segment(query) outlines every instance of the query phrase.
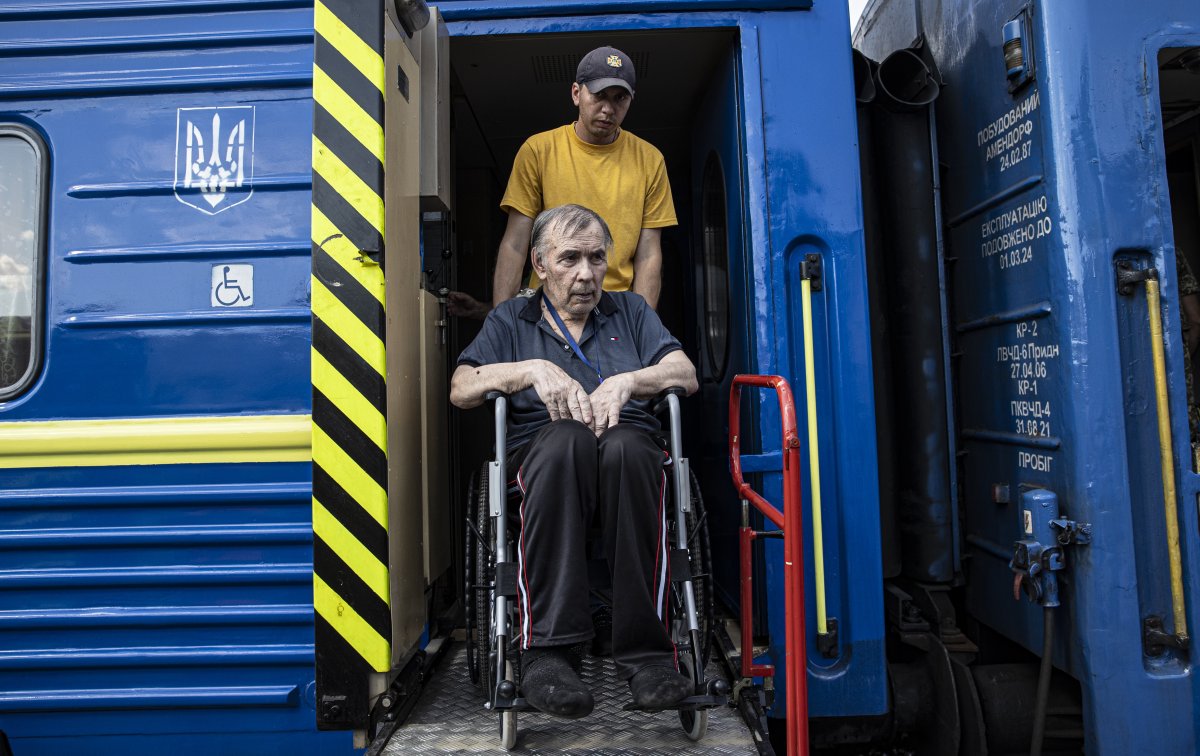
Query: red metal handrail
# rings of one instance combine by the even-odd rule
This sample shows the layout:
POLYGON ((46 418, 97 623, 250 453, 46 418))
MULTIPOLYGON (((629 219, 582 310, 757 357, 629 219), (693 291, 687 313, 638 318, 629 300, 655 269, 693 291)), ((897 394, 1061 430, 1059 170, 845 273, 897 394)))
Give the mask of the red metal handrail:
MULTIPOLYGON (((731 474, 739 497, 751 503, 768 519, 783 531, 785 591, 785 658, 787 709, 787 756, 806 756, 808 752, 808 723, 804 581, 803 529, 801 508, 800 447, 795 407, 789 383, 782 376, 736 375, 731 385, 729 409, 729 453, 731 474), (753 490, 743 479, 740 448, 740 402, 742 386, 774 389, 778 398, 782 423, 784 504, 782 512, 753 490)), ((744 525, 740 531, 742 670, 743 677, 774 675, 773 666, 753 664, 750 543, 759 533, 744 525)))

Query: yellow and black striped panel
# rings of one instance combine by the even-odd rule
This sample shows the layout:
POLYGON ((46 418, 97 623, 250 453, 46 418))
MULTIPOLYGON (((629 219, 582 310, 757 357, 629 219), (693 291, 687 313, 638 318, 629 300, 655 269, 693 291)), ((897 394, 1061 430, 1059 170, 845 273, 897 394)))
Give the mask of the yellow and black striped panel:
POLYGON ((386 672, 390 667, 385 370, 383 244, 384 115, 383 10, 378 0, 315 0, 312 250, 312 310, 314 602, 316 617, 316 671, 319 727, 330 729, 366 727, 368 715, 368 680, 371 672, 386 672))

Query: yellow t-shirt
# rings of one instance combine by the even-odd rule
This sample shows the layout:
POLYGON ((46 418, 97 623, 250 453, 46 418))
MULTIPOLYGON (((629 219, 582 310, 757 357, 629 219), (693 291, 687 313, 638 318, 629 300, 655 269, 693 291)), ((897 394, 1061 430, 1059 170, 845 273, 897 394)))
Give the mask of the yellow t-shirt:
MULTIPOLYGON (((642 229, 677 225, 664 158, 658 149, 623 129, 610 145, 592 145, 579 138, 571 124, 562 127, 530 136, 518 151, 501 206, 506 211, 515 210, 531 218, 543 210, 567 204, 579 204, 597 212, 608 224, 614 240, 603 288, 610 291, 628 291, 633 279, 633 259, 642 229)), ((530 285, 537 286, 537 276, 533 274, 530 285)))

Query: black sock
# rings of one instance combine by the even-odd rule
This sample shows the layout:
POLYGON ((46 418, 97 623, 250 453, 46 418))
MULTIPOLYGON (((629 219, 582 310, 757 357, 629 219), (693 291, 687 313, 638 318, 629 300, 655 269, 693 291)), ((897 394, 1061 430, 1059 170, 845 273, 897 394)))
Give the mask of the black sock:
POLYGON ((578 653, 574 647, 530 648, 521 655, 521 693, 527 702, 542 712, 570 718, 586 717, 593 709, 594 701, 590 692, 580 679, 574 667, 578 653))
POLYGON ((649 666, 639 671, 630 679, 629 683, 635 704, 644 708, 663 708, 671 706, 692 695, 694 686, 691 680, 670 667, 664 666, 649 666))

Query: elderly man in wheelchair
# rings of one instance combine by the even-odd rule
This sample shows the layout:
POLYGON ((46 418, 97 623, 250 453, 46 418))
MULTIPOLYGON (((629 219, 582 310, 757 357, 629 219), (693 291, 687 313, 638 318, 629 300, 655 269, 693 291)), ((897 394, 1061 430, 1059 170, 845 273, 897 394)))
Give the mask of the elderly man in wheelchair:
MULTIPOLYGON (((571 204, 540 213, 532 228, 532 263, 544 286, 531 296, 514 298, 492 310, 478 336, 462 354, 451 384, 451 402, 467 409, 498 396, 497 461, 503 477, 490 484, 503 500, 507 481, 516 481, 518 507, 511 517, 499 516, 492 609, 478 621, 501 637, 481 664, 492 706, 502 709, 516 701, 549 714, 573 718, 587 716, 594 706, 593 695, 579 675, 583 652, 593 635, 589 597, 586 539, 592 523, 598 521, 612 584, 612 652, 618 677, 628 682, 635 708, 653 710, 677 707, 697 696, 700 677, 681 675, 667 617, 672 555, 667 522, 667 478, 671 457, 655 440, 660 428, 652 406, 655 397, 672 387, 690 394, 698 388, 694 366, 645 300, 635 293, 602 291, 611 236, 605 222, 590 209, 571 204), (509 615, 520 662, 519 695, 504 635, 509 615), (508 540, 515 546, 515 559, 504 552, 508 540)), ((678 399, 671 397, 672 416, 677 417, 678 399)), ((689 583, 688 606, 695 614, 689 583)))

